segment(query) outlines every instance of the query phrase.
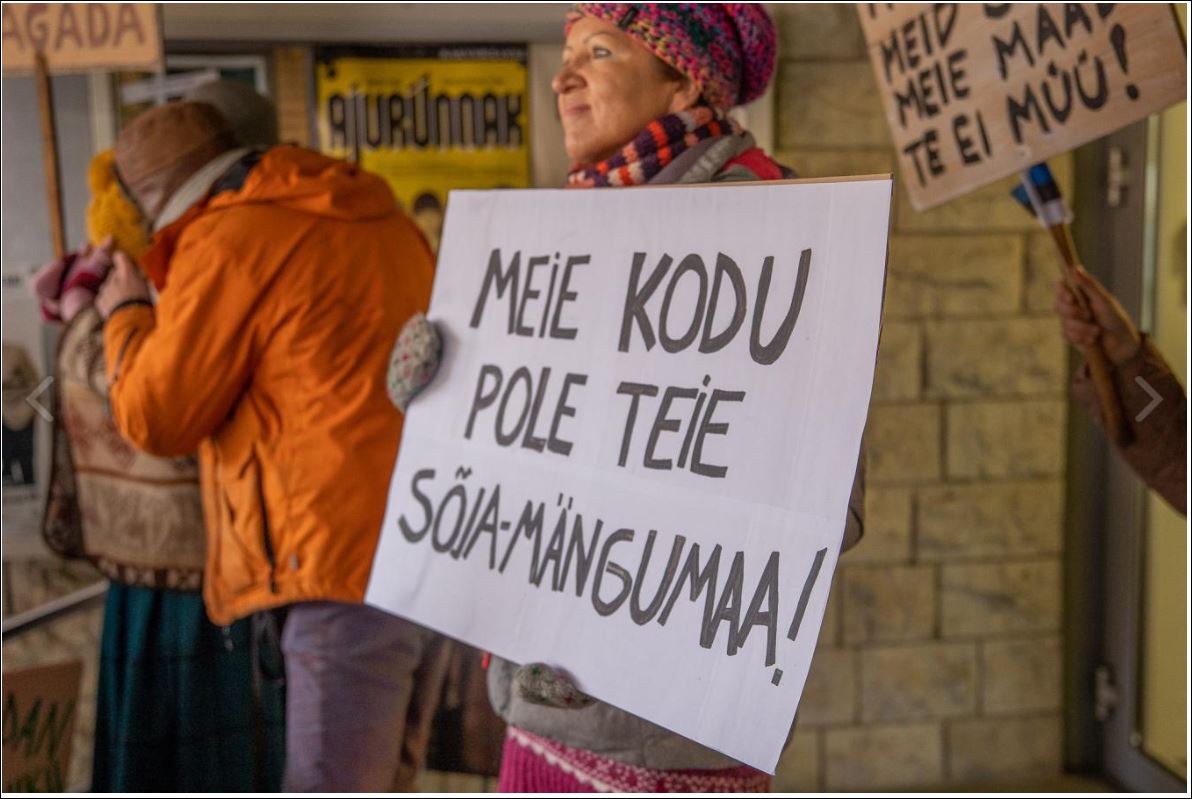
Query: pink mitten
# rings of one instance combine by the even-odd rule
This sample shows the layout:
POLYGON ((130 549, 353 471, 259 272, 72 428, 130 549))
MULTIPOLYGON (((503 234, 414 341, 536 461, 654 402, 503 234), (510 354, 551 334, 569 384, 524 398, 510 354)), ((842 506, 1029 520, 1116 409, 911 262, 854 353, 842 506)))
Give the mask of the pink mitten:
POLYGON ((60 314, 61 309, 59 300, 64 275, 67 269, 77 258, 77 253, 72 252, 45 264, 37 270, 31 279, 30 285, 34 294, 38 300, 43 321, 50 322, 62 322, 60 314))
POLYGON ((111 265, 110 253, 103 247, 85 249, 67 269, 62 285, 62 293, 60 299, 60 314, 64 322, 68 322, 79 312, 93 303, 100 286, 103 282, 111 265))
POLYGON ((39 301, 43 320, 51 322, 68 322, 80 311, 93 302, 111 264, 110 252, 111 244, 109 239, 98 247, 89 246, 82 251, 69 253, 46 264, 37 271, 31 281, 33 290, 39 301))

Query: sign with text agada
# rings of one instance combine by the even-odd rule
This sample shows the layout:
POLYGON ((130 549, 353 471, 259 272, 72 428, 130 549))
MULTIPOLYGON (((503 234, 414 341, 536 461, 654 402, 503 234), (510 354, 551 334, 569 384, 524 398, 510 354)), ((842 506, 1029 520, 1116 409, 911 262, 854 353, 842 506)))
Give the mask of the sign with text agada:
POLYGON ((3 790, 7 793, 44 793, 65 791, 82 671, 82 661, 71 661, 58 664, 7 672, 3 676, 3 790))
POLYGON ((927 209, 1116 130, 1186 98, 1186 60, 1183 34, 1169 4, 1014 3, 861 4, 858 12, 911 203, 918 210, 927 209))
POLYGON ((37 52, 44 52, 49 72, 55 74, 96 70, 133 69, 156 71, 161 68, 163 54, 157 3, 4 3, 2 9, 2 59, 4 72, 33 71, 37 52))
POLYGON ((885 176, 827 182, 605 190, 458 191, 451 194, 430 314, 444 337, 444 358, 434 382, 411 404, 366 601, 518 663, 546 662, 570 674, 582 691, 772 773, 790 729, 812 656, 841 542, 870 397, 879 330, 892 182, 885 176))

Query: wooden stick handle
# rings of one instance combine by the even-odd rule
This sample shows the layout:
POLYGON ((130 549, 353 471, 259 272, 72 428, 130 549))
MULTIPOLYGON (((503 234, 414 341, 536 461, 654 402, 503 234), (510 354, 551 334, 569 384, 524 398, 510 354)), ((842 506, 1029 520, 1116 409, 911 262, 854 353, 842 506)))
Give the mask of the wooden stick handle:
POLYGON ((35 75, 39 107, 44 171, 52 246, 55 257, 61 258, 66 252, 63 219, 58 160, 58 153, 51 86, 45 54, 39 51, 35 57, 35 75))
MULTIPOLYGON (((1127 446, 1133 437, 1126 421, 1122 405, 1113 380, 1113 371, 1100 340, 1097 340, 1089 350, 1087 357, 1091 377, 1097 395, 1106 433, 1114 444, 1120 447, 1127 446)), ((1066 223, 1048 227, 1063 261, 1062 272, 1063 278, 1081 310, 1089 319, 1094 318, 1083 290, 1075 281, 1073 272, 1079 261, 1069 227, 1066 223)))

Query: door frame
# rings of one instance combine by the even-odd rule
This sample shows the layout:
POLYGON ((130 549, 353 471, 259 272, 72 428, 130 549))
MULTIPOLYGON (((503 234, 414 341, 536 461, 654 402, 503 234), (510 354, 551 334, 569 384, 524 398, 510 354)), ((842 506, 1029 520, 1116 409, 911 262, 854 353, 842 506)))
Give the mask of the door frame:
MULTIPOLYGON (((1185 782, 1145 752, 1140 729, 1140 706, 1146 514, 1146 489, 1080 409, 1071 407, 1069 426, 1068 520, 1065 551, 1067 639, 1065 670, 1066 759, 1070 768, 1098 767, 1103 775, 1129 791, 1174 792, 1186 790, 1185 782), (1113 689, 1101 695, 1113 705, 1106 719, 1096 719, 1098 668, 1105 668, 1113 689)), ((1076 173, 1079 177, 1074 232, 1087 269, 1103 282, 1135 321, 1148 318, 1149 259, 1154 259, 1156 169, 1155 118, 1137 123, 1083 148, 1077 153, 1076 173), (1109 207, 1111 179, 1121 187, 1120 203, 1109 207), (1122 156, 1113 168, 1114 154, 1122 156)))

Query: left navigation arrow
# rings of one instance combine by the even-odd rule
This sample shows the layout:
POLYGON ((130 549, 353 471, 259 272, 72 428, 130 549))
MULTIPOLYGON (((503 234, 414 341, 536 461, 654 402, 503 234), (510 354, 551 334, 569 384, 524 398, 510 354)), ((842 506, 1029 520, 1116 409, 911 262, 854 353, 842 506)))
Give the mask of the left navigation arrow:
POLYGON ((52 423, 54 419, 53 414, 39 401, 46 391, 52 384, 54 380, 54 376, 48 376, 24 399, 39 415, 45 422, 52 423))

